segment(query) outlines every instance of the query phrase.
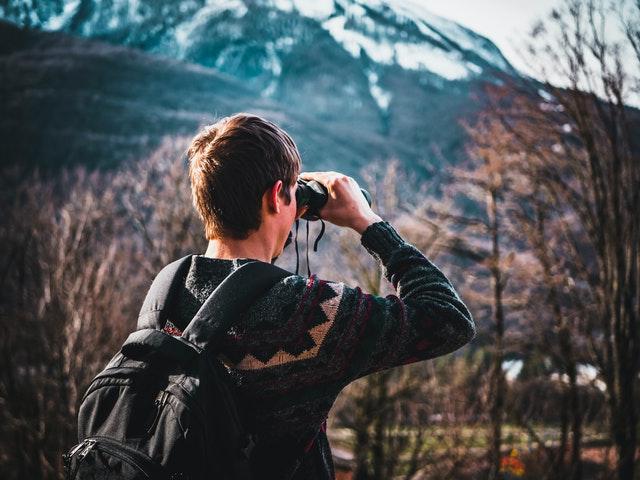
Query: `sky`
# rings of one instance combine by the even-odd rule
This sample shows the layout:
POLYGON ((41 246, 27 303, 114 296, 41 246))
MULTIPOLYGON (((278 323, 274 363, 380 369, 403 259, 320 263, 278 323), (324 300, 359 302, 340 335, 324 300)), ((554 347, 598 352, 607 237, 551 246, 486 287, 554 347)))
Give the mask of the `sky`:
POLYGON ((528 73, 526 66, 518 57, 514 45, 522 44, 522 40, 535 22, 540 19, 547 16, 553 8, 562 4, 562 0, 420 0, 421 4, 435 14, 452 20, 492 40, 511 64, 517 69, 524 73, 528 73))

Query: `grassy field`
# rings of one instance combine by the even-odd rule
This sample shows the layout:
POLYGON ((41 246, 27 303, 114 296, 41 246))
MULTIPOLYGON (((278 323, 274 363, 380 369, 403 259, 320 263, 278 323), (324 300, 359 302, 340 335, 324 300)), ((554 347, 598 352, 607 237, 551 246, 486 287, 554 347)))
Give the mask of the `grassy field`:
MULTIPOLYGON (((466 479, 485 478, 487 465, 486 458, 490 440, 490 426, 486 424, 465 425, 434 425, 424 428, 420 450, 424 460, 420 466, 427 478, 438 478, 438 474, 432 472, 435 464, 458 464, 454 478, 466 479)), ((513 453, 523 464, 523 475, 507 478, 539 478, 549 464, 549 455, 555 455, 555 447, 559 446, 561 433, 559 427, 542 424, 531 424, 529 430, 516 424, 504 424, 503 429, 503 454, 505 458, 513 453)), ((615 450, 610 447, 605 428, 586 427, 583 433, 582 452, 584 479, 604 479, 611 473, 607 466, 614 464, 615 450)), ((356 447, 355 431, 347 428, 330 428, 328 434, 335 455, 341 457, 343 465, 353 467, 356 447)), ((399 455, 399 473, 404 472, 419 433, 418 428, 405 427, 394 429, 393 436, 408 436, 408 448, 399 455)))
MULTIPOLYGON (((445 448, 455 439, 457 446, 471 449, 482 448, 488 448, 488 443, 490 439, 490 429, 488 425, 474 424, 475 425, 452 426, 434 426, 424 427, 425 431, 423 448, 435 450, 445 448)), ((524 450, 538 448, 541 440, 546 447, 553 447, 559 444, 561 433, 559 427, 540 424, 531 424, 532 428, 538 438, 534 438, 532 434, 522 427, 514 424, 505 424, 502 428, 503 445, 507 448, 516 448, 524 450)), ((328 434, 332 445, 352 451, 355 446, 355 432, 348 428, 330 428, 328 434)), ((608 441, 608 433, 602 429, 587 427, 583 433, 583 443, 584 447, 605 445, 608 441)), ((406 427, 394 429, 394 435, 417 436, 418 428, 406 427)))

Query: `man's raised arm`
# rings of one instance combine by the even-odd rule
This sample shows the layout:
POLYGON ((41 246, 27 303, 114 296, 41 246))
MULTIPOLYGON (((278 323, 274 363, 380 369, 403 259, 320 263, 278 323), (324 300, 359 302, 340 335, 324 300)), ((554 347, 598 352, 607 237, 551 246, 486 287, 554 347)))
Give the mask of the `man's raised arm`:
MULTIPOLYGON (((361 237, 361 243, 378 261, 386 278, 392 283, 397 294, 384 297, 364 293, 360 288, 343 287, 343 302, 340 306, 348 311, 354 325, 344 331, 348 337, 351 331, 358 339, 352 344, 351 359, 348 366, 347 381, 384 369, 431 358, 452 352, 466 344, 475 336, 476 330, 472 316, 448 279, 434 264, 412 245, 406 242, 388 222, 381 221, 369 225, 361 237)), ((347 312, 342 310, 341 318, 347 312)))
POLYGON ((340 292, 340 304, 336 316, 340 324, 333 326, 332 333, 342 339, 329 346, 340 359, 342 374, 345 384, 357 378, 383 369, 427 359, 453 352, 467 343, 475 336, 476 328, 472 316, 447 277, 424 255, 413 245, 405 241, 393 227, 374 213, 362 195, 355 180, 335 172, 312 172, 300 175, 306 179, 314 179, 324 184, 329 190, 329 201, 320 212, 323 219, 335 224, 352 228, 361 234, 361 243, 378 262, 385 276, 396 289, 396 294, 383 297, 363 292, 359 287, 351 288, 342 283, 320 281, 333 290, 340 292))

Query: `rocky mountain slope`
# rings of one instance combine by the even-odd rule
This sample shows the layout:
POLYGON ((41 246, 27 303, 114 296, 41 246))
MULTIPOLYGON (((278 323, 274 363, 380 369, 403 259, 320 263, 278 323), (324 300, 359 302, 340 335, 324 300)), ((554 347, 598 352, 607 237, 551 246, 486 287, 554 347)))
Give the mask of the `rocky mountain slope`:
POLYGON ((128 48, 75 38, 64 34, 24 30, 0 20, 0 164, 22 164, 52 167, 81 163, 89 165, 110 166, 145 155, 156 147, 164 137, 177 135, 192 136, 199 126, 237 111, 251 111, 279 122, 295 137, 307 167, 322 165, 332 169, 341 168, 354 174, 371 159, 370 152, 379 152, 384 158, 399 153, 404 158, 410 158, 414 151, 400 143, 372 133, 357 135, 351 129, 343 130, 265 98, 235 79, 209 68, 155 57, 128 48))
MULTIPOLYGON (((28 5, 10 1, 0 9, 0 16, 27 29, 13 34, 34 39, 5 42, 0 64, 8 72, 0 82, 10 81, 11 104, 4 113, 28 115, 26 129, 41 130, 44 124, 55 124, 47 136, 69 138, 86 123, 77 117, 105 124, 91 131, 98 151, 114 143, 115 151, 139 152, 160 135, 191 132, 203 121, 234 111, 259 108, 271 112, 274 119, 287 118, 283 121, 299 135, 306 162, 319 168, 342 168, 353 172, 366 162, 397 157, 423 176, 463 156, 463 136, 457 120, 473 115, 478 107, 479 85, 503 75, 518 75, 489 40, 423 9, 416 0, 181 0, 123 0, 119 1, 61 0, 28 5), (50 94, 46 102, 37 102, 24 81, 26 75, 12 75, 17 64, 28 70, 26 77, 39 77, 40 95, 50 94), (105 44, 37 33, 32 30, 53 30, 145 51, 153 56, 105 44), (36 101, 39 113, 31 122, 30 112, 36 101)), ((26 162, 35 155, 23 152, 26 162)))

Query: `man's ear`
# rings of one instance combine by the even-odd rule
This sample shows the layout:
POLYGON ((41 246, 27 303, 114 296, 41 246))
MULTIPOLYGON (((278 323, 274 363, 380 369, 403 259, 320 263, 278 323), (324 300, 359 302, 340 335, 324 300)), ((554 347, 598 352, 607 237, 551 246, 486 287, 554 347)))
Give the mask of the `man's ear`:
POLYGON ((280 196, 283 186, 282 180, 278 180, 266 193, 267 197, 267 204, 269 209, 274 213, 280 213, 282 199, 280 196))

